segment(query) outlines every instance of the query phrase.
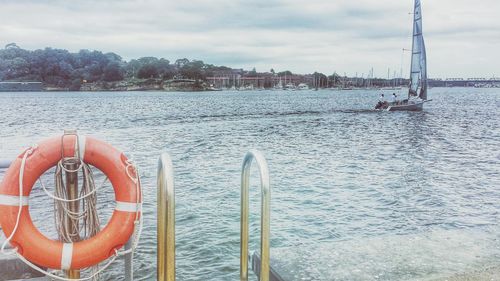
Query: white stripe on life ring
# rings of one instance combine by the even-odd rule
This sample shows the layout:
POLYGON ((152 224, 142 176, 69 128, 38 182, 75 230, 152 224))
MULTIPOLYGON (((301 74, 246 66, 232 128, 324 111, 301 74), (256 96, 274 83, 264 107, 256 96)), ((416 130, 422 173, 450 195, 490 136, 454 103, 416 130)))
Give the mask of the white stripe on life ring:
MULTIPOLYGON (((5 195, 1 195, 0 193, 0 205, 13 206, 19 206, 19 196, 5 195)), ((23 206, 27 206, 29 197, 25 196, 21 196, 22 198, 22 204, 23 206)))
POLYGON ((62 250, 61 263, 61 269, 64 270, 68 270, 71 268, 73 249, 73 243, 64 243, 63 246, 62 250))
POLYGON ((119 211, 128 212, 134 212, 141 211, 142 207, 142 205, 141 203, 137 203, 123 202, 117 201, 116 204, 115 210, 119 211))
MULTIPOLYGON (((77 138, 78 147, 76 147, 77 145, 75 142, 75 149, 78 148, 79 154, 81 158, 82 162, 83 161, 85 156, 86 142, 86 136, 78 135, 77 136, 78 140, 77 138)), ((75 156, 77 156, 76 154, 75 156)))

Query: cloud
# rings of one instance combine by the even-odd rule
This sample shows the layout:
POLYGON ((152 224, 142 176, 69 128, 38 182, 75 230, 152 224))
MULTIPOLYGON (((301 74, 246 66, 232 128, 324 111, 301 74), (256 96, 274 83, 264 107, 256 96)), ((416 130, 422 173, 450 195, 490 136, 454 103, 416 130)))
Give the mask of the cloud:
MULTIPOLYGON (((75 51, 86 48, 117 52, 126 59, 152 55, 174 60, 183 57, 234 67, 283 70, 287 69, 302 73, 317 71, 328 73, 344 71, 351 75, 365 73, 373 66, 378 75, 386 77, 388 67, 399 72, 403 65, 405 76, 408 68, 408 55, 402 56, 402 49, 411 47, 411 19, 412 1, 337 0, 333 1, 266 0, 244 1, 240 0, 184 1, 162 0, 75 0, 71 1, 55 0, 2 0, 0 12, 0 43, 17 42, 21 47, 33 49, 49 46, 63 48, 75 51)), ((445 0, 437 1, 423 0, 424 28, 428 50, 430 74, 435 77, 454 76, 489 76, 498 70, 495 61, 500 61, 497 51, 500 46, 500 23, 496 19, 496 11, 500 10, 500 3, 492 0, 483 0, 480 7, 464 0, 445 0)))

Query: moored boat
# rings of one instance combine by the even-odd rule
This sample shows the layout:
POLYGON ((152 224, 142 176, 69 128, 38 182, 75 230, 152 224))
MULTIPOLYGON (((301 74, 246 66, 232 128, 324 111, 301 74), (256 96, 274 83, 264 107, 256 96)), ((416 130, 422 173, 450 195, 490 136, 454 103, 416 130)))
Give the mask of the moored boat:
POLYGON ((298 90, 308 90, 310 89, 308 85, 304 83, 300 83, 297 87, 298 90))

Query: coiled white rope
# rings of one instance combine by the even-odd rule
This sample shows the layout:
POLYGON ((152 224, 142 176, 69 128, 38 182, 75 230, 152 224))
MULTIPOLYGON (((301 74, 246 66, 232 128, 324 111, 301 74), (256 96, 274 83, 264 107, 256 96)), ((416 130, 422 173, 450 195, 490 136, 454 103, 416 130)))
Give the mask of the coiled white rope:
MULTIPOLYGON (((62 160, 58 162, 58 167, 68 173, 74 173, 79 171, 80 170, 81 170, 85 163, 84 162, 81 158, 75 158, 79 160, 79 166, 74 170, 69 169, 65 167, 64 168, 63 162, 62 160)), ((79 153, 77 149, 74 153, 78 155, 79 153)))
POLYGON ((96 188, 94 183, 92 170, 89 165, 78 159, 80 163, 79 168, 74 171, 70 169, 65 169, 64 159, 60 159, 55 172, 55 192, 54 201, 55 223, 59 236, 59 240, 65 243, 71 243, 79 241, 81 239, 86 239, 95 236, 100 230, 100 224, 97 212, 97 205, 96 188), (70 171, 66 173, 76 173, 81 169, 83 181, 81 188, 80 196, 82 212, 76 212, 70 209, 75 200, 68 200, 69 195, 64 180, 64 175, 63 171, 70 171), (84 236, 80 238, 80 219, 83 223, 84 236))
MULTIPOLYGON (((141 214, 142 208, 140 207, 137 208, 134 223, 133 239, 131 248, 127 250, 114 250, 114 254, 107 263, 98 270, 94 272, 91 276, 77 279, 68 279, 54 274, 62 271, 56 270, 49 272, 40 268, 26 259, 18 252, 16 247, 11 251, 6 251, 5 249, 14 236, 19 226, 23 204, 22 198, 23 192, 23 185, 24 171, 26 163, 26 159, 37 149, 37 145, 34 145, 26 150, 23 156, 19 173, 19 208, 14 229, 7 239, 5 240, 0 249, 0 252, 6 255, 11 255, 15 254, 26 264, 33 269, 51 278, 63 281, 85 281, 93 279, 107 268, 119 257, 129 254, 133 255, 133 254, 138 246, 142 232, 143 224, 143 215, 141 214)), ((143 197, 141 188, 140 187, 140 176, 137 168, 130 159, 126 161, 126 175, 135 183, 137 198, 136 202, 137 206, 141 206, 141 201, 143 197), (128 170, 133 167, 136 177, 132 177, 128 170)), ((47 195, 57 201, 64 202, 72 202, 84 199, 96 193, 97 188, 94 188, 88 193, 73 200, 62 198, 47 191, 41 180, 40 181, 43 189, 47 195)), ((58 164, 65 172, 76 172, 81 169, 86 165, 82 160, 77 170, 69 170, 58 164)), ((73 212, 69 212, 78 217, 81 217, 80 213, 76 214, 73 212)), ((102 187, 107 179, 107 177, 100 186, 102 187)), ((64 211, 69 211, 65 207, 64 211)))
POLYGON ((56 195, 47 190, 47 189, 41 178, 39 178, 39 182, 42 187, 43 190, 47 196, 57 201, 64 202, 74 202, 79 201, 85 199, 90 196, 97 192, 97 190, 101 189, 109 178, 105 177, 102 183, 98 186, 94 188, 89 192, 81 196, 74 199, 68 199, 56 196, 56 195))

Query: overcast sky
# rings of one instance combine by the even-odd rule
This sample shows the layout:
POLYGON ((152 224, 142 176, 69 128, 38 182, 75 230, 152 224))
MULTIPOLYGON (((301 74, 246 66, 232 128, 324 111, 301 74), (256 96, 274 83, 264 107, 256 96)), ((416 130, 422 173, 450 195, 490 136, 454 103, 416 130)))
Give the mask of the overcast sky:
MULTIPOLYGON (((403 55, 402 48, 411 48, 412 0, 245 0, 63 0, 0 0, 0 45, 15 42, 22 48, 36 49, 48 46, 77 51, 81 49, 92 49, 117 53, 127 60, 144 56, 163 57, 172 61, 178 58, 199 59, 207 63, 249 69, 256 67, 258 71, 268 71, 272 68, 278 71, 288 70, 299 73, 308 73, 319 71, 330 74, 335 71, 342 74, 366 76, 370 68, 374 68, 376 76, 387 77, 388 68, 399 73, 403 63, 404 77, 408 76, 409 52, 403 55)), ((424 31, 427 47, 429 75, 433 77, 483 77, 500 76, 500 0, 467 1, 463 0, 422 0, 424 23, 424 31)))

